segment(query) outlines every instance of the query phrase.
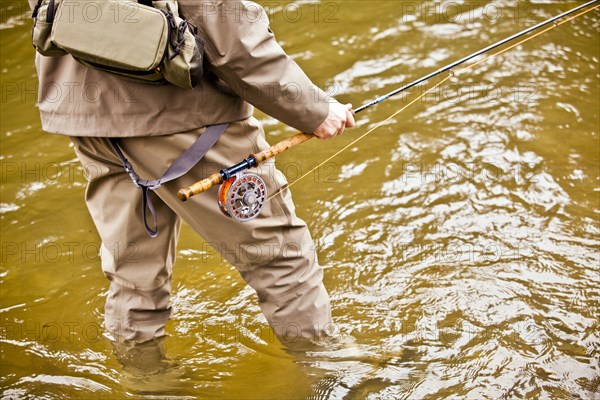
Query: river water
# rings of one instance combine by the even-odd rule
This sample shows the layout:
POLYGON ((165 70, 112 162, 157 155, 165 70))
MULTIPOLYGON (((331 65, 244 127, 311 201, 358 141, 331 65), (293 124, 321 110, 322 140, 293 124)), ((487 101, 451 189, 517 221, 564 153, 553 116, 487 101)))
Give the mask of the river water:
MULTIPOLYGON (((322 399, 595 399, 600 398, 599 334, 600 290, 600 84, 600 12, 594 11, 455 76, 291 188, 300 216, 306 220, 316 240, 332 302, 337 335, 344 344, 300 353, 287 351, 272 337, 259 310, 256 297, 233 269, 187 227, 183 228, 174 276, 173 317, 164 341, 141 348, 115 348, 100 329, 107 286, 97 254, 99 240, 83 202, 84 177, 66 138, 42 133, 35 103, 36 82, 25 2, 1 2, 2 149, 1 384, 2 398, 53 399, 125 398, 322 399)), ((579 4, 565 1, 348 1, 264 2, 280 42, 316 82, 347 102, 361 104, 493 42, 579 4)), ((278 164, 291 182, 424 92, 421 87, 358 115, 359 127, 333 142, 309 142, 279 157, 278 164)), ((294 132, 259 112, 271 144, 294 132)))

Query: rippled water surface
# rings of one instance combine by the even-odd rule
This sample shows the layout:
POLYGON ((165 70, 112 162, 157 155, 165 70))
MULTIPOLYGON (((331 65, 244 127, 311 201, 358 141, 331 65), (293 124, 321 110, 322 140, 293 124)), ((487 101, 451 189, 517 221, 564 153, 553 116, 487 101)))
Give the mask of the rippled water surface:
MULTIPOLYGON (((1 3, 2 150, 1 383, 2 398, 197 398, 427 399, 600 398, 599 335, 600 270, 599 11, 594 11, 452 78, 292 188, 299 215, 307 221, 316 239, 339 334, 347 344, 317 351, 290 353, 272 338, 252 292, 233 269, 212 252, 189 228, 183 228, 174 280, 174 317, 168 325, 168 337, 156 345, 133 349, 114 347, 99 330, 107 287, 97 255, 98 238, 83 202, 85 180, 66 138, 42 133, 35 105, 35 76, 24 2, 1 3)), ((302 3, 268 2, 273 28, 282 44, 320 85, 327 86, 342 100, 359 105, 484 46, 579 4, 565 1, 415 2, 370 0, 302 3)), ((422 93, 422 87, 358 115, 359 127, 334 142, 309 142, 277 159, 290 182, 422 93)), ((293 131, 261 114, 271 144, 290 135, 293 131)))

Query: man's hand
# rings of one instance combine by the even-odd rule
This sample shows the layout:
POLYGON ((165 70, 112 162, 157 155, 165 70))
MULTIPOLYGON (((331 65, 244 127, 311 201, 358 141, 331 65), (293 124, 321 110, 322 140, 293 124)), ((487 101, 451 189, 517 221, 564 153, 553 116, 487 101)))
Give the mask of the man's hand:
POLYGON ((333 138, 344 133, 345 128, 351 128, 355 126, 355 122, 352 110, 352 104, 343 105, 338 102, 332 102, 330 105, 328 117, 323 122, 313 133, 319 138, 323 140, 328 140, 333 138))

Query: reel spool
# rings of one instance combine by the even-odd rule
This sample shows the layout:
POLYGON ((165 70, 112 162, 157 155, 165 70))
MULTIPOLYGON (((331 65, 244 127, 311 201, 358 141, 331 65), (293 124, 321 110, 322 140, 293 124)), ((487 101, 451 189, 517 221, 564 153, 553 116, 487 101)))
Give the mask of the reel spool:
POLYGON ((262 210, 266 202, 267 195, 265 182, 260 176, 250 173, 238 173, 221 184, 218 197, 220 209, 224 215, 241 222, 247 222, 257 217, 262 210))

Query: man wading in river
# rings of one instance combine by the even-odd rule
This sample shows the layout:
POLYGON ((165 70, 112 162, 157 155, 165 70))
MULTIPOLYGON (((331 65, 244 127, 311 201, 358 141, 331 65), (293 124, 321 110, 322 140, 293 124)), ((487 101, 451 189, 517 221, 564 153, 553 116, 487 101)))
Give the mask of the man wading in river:
MULTIPOLYGON (((80 65, 70 56, 46 57, 37 54, 36 63, 40 84, 39 107, 44 131, 70 136, 77 155, 89 175, 85 199, 102 241, 102 269, 111 283, 106 302, 105 326, 116 339, 142 342, 164 335, 170 312, 171 278, 181 220, 186 222, 238 269, 244 280, 256 290, 261 308, 279 338, 301 338, 310 340, 322 337, 332 322, 328 295, 322 283, 322 271, 317 260, 312 239, 305 223, 296 216, 290 193, 286 190, 268 202, 259 218, 243 224, 226 217, 218 209, 216 188, 183 204, 176 196, 177 189, 188 186, 221 168, 268 147, 261 124, 252 117, 254 106, 301 132, 313 132, 321 139, 333 138, 355 124, 350 108, 327 98, 277 44, 263 9, 256 4, 244 1, 207 1, 179 0, 180 10, 187 19, 196 23, 205 45, 205 59, 210 66, 195 89, 185 89, 170 85, 159 86, 129 81, 80 65), (229 124, 225 132, 201 161, 187 174, 147 194, 153 202, 159 234, 152 239, 148 234, 142 216, 142 192, 131 181, 108 138, 119 138, 118 145, 139 176, 145 179, 157 179, 210 125, 229 124), (64 89, 57 94, 51 87, 64 89)), ((267 183, 268 192, 275 193, 287 184, 271 160, 258 172, 267 183)))

